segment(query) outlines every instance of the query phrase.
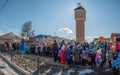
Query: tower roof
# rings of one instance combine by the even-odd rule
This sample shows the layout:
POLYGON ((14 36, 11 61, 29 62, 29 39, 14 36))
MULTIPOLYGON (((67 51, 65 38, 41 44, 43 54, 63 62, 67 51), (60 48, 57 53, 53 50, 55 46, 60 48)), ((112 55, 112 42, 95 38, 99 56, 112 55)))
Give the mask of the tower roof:
POLYGON ((82 6, 79 6, 73 10, 78 10, 82 9, 85 10, 82 6))

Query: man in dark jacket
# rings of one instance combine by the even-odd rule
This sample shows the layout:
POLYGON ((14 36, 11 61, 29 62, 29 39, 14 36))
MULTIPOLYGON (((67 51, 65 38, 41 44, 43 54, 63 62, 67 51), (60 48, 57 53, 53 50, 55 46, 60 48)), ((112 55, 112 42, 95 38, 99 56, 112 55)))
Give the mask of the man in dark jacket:
POLYGON ((54 62, 58 61, 57 60, 58 49, 58 45, 55 39, 53 46, 53 50, 54 62))

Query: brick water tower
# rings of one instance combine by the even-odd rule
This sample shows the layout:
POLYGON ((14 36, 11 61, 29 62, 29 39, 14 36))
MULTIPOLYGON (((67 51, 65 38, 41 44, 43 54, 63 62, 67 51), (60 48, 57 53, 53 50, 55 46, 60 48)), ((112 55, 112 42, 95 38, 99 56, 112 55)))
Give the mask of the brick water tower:
POLYGON ((76 41, 84 42, 85 40, 85 25, 86 15, 86 11, 83 7, 79 5, 78 7, 74 9, 75 18, 76 22, 76 41))

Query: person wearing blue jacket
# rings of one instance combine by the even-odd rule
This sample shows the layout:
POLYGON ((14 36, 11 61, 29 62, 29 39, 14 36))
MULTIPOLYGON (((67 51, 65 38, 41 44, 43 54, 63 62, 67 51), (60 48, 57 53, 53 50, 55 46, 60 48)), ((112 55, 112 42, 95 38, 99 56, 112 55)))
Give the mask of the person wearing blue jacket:
POLYGON ((72 51, 71 53, 70 48, 67 48, 66 53, 66 60, 68 65, 71 64, 72 60, 72 51))
POLYGON ((91 43, 89 45, 89 50, 92 51, 93 51, 94 47, 94 45, 95 44, 91 43))

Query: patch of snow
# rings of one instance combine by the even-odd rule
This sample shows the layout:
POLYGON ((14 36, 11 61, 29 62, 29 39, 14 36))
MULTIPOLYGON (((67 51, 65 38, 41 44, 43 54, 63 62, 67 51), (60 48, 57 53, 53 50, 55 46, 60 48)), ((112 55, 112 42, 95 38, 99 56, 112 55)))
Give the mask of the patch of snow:
POLYGON ((40 72, 38 75, 42 75, 40 72))
POLYGON ((85 69, 80 71, 79 70, 79 75, 85 75, 87 73, 91 73, 95 71, 91 69, 85 69))
POLYGON ((51 67, 46 71, 45 72, 45 73, 49 73, 51 71, 52 67, 51 67))
POLYGON ((18 73, 17 73, 5 62, 1 59, 0 60, 0 66, 4 66, 5 68, 0 69, 5 75, 18 75, 18 73))
POLYGON ((53 74, 51 75, 58 75, 58 73, 56 72, 53 74))
POLYGON ((67 75, 70 75, 70 73, 74 73, 76 71, 72 69, 71 69, 67 71, 67 75))
POLYGON ((62 68, 59 73, 58 74, 58 75, 62 75, 62 68))
POLYGON ((111 69, 107 69, 104 71, 111 71, 111 69))

